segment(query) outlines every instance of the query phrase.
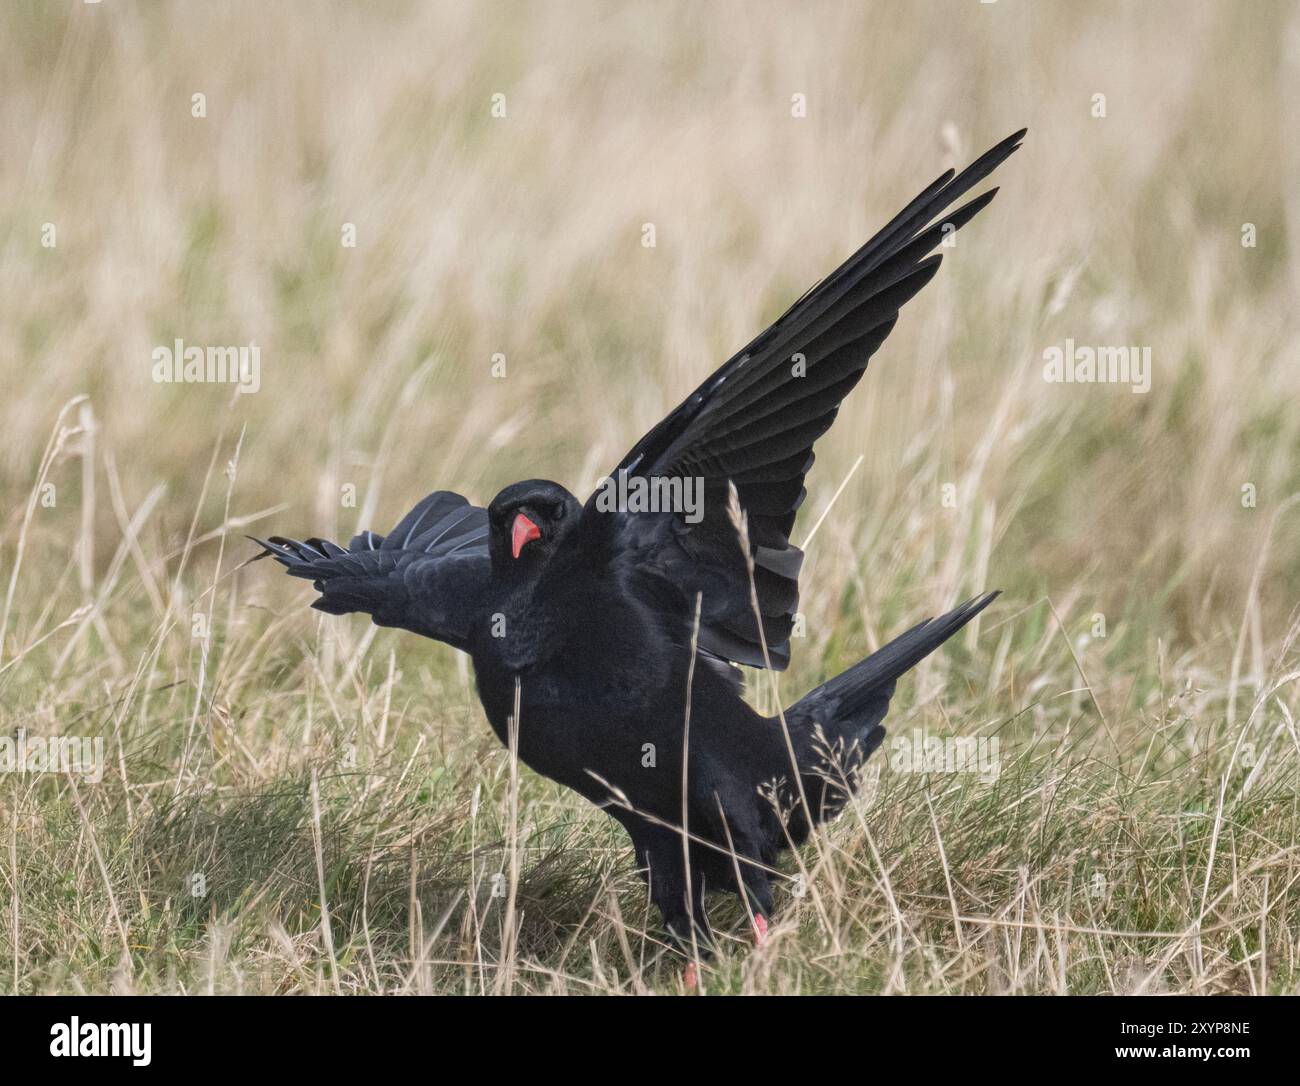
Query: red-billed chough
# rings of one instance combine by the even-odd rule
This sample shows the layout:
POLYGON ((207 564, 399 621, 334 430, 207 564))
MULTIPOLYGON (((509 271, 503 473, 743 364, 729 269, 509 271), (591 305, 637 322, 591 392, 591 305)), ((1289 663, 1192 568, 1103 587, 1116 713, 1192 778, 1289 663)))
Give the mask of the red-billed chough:
POLYGON ((313 581, 320 595, 311 606, 334 615, 352 612, 450 644, 472 656, 482 706, 495 733, 506 743, 518 698, 517 750, 523 763, 594 801, 626 828, 668 932, 677 944, 708 948, 711 938, 703 903, 706 889, 743 890, 759 938, 773 907, 771 876, 779 855, 843 806, 863 763, 884 739, 882 724, 897 679, 992 602, 992 592, 915 627, 773 718, 760 715, 743 700, 737 664, 782 669, 787 665, 802 553, 789 540, 817 441, 897 320, 899 309, 935 275, 942 258, 931 251, 991 202, 996 188, 949 212, 948 208, 1018 148, 1024 130, 999 143, 959 174, 945 172, 867 243, 722 367, 639 441, 585 505, 558 483, 533 479, 504 488, 485 510, 446 490, 426 496, 386 537, 364 531, 346 549, 321 539, 257 541, 293 575, 313 581), (734 517, 731 489, 744 516, 744 536, 734 517))

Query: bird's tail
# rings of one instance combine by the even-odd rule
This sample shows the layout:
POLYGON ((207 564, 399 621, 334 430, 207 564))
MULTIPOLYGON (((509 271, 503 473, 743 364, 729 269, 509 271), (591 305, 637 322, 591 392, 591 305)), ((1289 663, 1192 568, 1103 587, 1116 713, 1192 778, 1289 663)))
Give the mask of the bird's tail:
POLYGON ((787 712, 794 740, 805 748, 798 751, 805 793, 817 823, 833 815, 842 807, 858 771, 886 736, 882 724, 898 678, 949 639, 992 602, 999 593, 994 591, 968 601, 937 619, 926 619, 865 659, 808 693, 787 712))

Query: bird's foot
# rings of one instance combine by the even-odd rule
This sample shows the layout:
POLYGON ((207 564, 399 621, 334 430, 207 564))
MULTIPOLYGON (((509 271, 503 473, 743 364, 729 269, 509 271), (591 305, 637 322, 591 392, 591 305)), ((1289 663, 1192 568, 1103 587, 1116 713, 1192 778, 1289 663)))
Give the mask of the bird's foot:
POLYGON ((756 947, 762 947, 767 940, 768 932, 768 924, 765 918, 761 914, 753 913, 754 942, 756 947))
POLYGON ((688 993, 696 991, 698 987, 698 974, 696 962, 692 961, 686 965, 683 976, 683 982, 685 989, 688 993))

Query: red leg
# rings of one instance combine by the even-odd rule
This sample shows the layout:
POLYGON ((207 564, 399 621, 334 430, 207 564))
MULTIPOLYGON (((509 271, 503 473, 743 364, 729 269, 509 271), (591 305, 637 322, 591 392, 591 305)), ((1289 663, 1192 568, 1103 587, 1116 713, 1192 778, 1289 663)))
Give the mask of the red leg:
POLYGON ((687 992, 693 992, 697 990, 698 984, 698 977, 696 963, 692 961, 686 965, 683 977, 684 986, 687 992))
POLYGON ((765 918, 761 914, 753 913, 754 938, 755 946, 760 947, 765 943, 768 933, 768 924, 765 918))

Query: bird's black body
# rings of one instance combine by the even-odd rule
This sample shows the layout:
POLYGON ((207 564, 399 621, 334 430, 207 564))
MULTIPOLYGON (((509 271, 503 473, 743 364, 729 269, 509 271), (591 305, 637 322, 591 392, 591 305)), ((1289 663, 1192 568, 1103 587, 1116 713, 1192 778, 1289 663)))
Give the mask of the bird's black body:
POLYGON ((757 916, 772 911, 771 869, 783 849, 802 843, 812 825, 838 812, 855 785, 857 771, 884 738, 883 720, 897 679, 992 601, 988 594, 908 632, 771 719, 755 712, 742 698, 736 663, 781 668, 787 663, 801 554, 789 541, 813 447, 897 319, 898 309, 932 277, 940 259, 929 252, 988 203, 992 191, 940 219, 936 217, 1018 147, 1018 132, 959 175, 947 174, 643 438, 613 472, 625 480, 695 480, 700 486, 698 515, 613 507, 596 494, 584 505, 558 484, 537 479, 508 487, 484 510, 447 491, 428 496, 385 538, 366 531, 345 549, 325 541, 272 538, 263 545, 295 575, 313 580, 321 595, 313 606, 330 613, 367 612, 377 621, 445 641, 471 655, 480 697, 493 731, 531 767, 600 805, 626 827, 669 932, 680 943, 710 941, 702 900, 707 889, 741 891, 757 916))

